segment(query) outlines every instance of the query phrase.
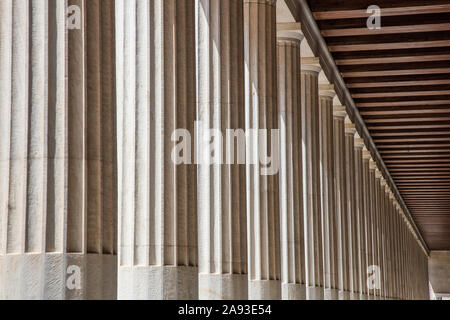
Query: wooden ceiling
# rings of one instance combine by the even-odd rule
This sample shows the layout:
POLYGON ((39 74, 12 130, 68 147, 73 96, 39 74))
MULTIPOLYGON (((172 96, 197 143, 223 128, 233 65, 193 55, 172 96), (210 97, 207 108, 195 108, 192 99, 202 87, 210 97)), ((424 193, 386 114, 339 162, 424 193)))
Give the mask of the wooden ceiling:
POLYGON ((310 8, 332 55, 382 157, 430 250, 450 250, 450 0, 308 0, 310 8), (381 30, 368 30, 367 25, 367 8, 371 5, 378 5, 381 9, 381 30))

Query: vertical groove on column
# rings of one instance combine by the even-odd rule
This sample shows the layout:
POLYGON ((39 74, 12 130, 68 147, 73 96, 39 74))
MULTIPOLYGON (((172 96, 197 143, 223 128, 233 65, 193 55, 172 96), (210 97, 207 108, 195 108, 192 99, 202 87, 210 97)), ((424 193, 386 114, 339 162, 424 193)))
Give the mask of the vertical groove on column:
POLYGON ((86 141, 88 142, 86 148, 86 164, 87 168, 86 187, 86 217, 87 235, 86 250, 90 253, 101 253, 102 227, 101 213, 102 209, 102 181, 101 177, 102 125, 101 121, 102 95, 101 85, 102 77, 101 70, 102 42, 100 26, 102 22, 100 12, 100 0, 90 0, 87 4, 86 16, 86 20, 88 31, 86 34, 86 48, 87 52, 86 67, 86 98, 89 103, 86 109, 86 141))
POLYGON ((48 63, 48 116, 47 143, 48 153, 47 176, 47 191, 46 208, 47 212, 46 221, 46 252, 50 253, 63 252, 65 245, 65 225, 67 209, 67 202, 65 189, 66 185, 67 171, 66 172, 67 164, 65 160, 67 156, 67 134, 66 130, 67 126, 66 120, 67 116, 66 103, 66 38, 65 33, 61 34, 58 30, 64 30, 65 26, 66 8, 66 4, 56 0, 50 0, 48 6, 48 63))
POLYGON ((321 210, 320 195, 320 176, 319 109, 318 74, 321 68, 302 65, 302 77, 301 81, 302 93, 301 113, 302 121, 302 141, 303 147, 302 152, 303 162, 303 196, 306 267, 305 271, 306 277, 306 283, 308 288, 307 297, 310 300, 323 300, 323 271, 321 210))
MULTIPOLYGON (((85 71, 85 27, 80 30, 76 30, 68 31, 68 45, 67 49, 68 61, 68 68, 67 72, 68 80, 68 97, 67 101, 68 115, 68 151, 68 182, 67 236, 67 251, 70 253, 85 253, 85 239, 84 235, 86 210, 85 203, 85 165, 83 159, 85 152, 85 132, 86 124, 85 115, 86 105, 85 80, 86 76, 85 71)), ((83 0, 69 0, 67 5, 77 5, 85 14, 86 10, 83 0)))
MULTIPOLYGON (((243 0, 220 1, 214 0, 196 0, 197 15, 198 53, 198 80, 199 86, 197 107, 199 120, 203 128, 215 130, 222 135, 222 141, 215 136, 214 140, 216 152, 222 148, 220 163, 204 164, 199 165, 198 198, 199 226, 201 230, 199 245, 199 299, 246 299, 248 286, 247 269, 245 195, 245 172, 242 160, 242 147, 245 143, 244 127, 245 123, 244 97, 243 32, 243 0), (236 130, 229 136, 229 130, 236 130)), ((210 158, 209 138, 206 146, 202 144, 198 151, 201 159, 210 158)))
MULTIPOLYGON (((9 246, 7 242, 9 231, 8 219, 10 206, 9 193, 10 180, 11 146, 12 130, 11 126, 12 112, 12 49, 13 15, 13 4, 12 0, 0 1, 0 115, 0 175, 3 181, 0 185, 0 260, 9 250, 9 246)), ((3 289, 0 285, 0 297, 3 297, 3 289)), ((2 277, 3 268, 0 268, 0 277, 2 277)))
POLYGON ((249 299, 277 299, 281 296, 280 273, 280 242, 278 196, 278 177, 274 175, 261 175, 265 169, 259 163, 259 152, 275 157, 279 156, 270 146, 272 141, 268 136, 277 128, 278 116, 276 109, 277 104, 276 59, 276 0, 244 0, 244 35, 246 68, 245 73, 246 102, 246 130, 267 129, 266 138, 248 135, 247 146, 247 196, 248 232, 249 294, 249 299))
POLYGON ((302 188, 301 183, 302 179, 300 165, 302 151, 300 146, 301 130, 301 106, 300 85, 301 81, 300 52, 301 35, 295 38, 291 35, 279 32, 277 40, 278 64, 278 105, 280 134, 281 138, 280 153, 281 157, 280 166, 280 211, 281 233, 281 262, 282 298, 286 300, 306 300, 305 275, 305 257, 303 253, 303 224, 302 217, 303 213, 301 193, 302 188))
POLYGON ((47 63, 46 58, 47 54, 46 45, 47 25, 46 20, 47 12, 46 1, 41 0, 30 2, 29 11, 29 47, 29 61, 30 65, 29 74, 29 88, 28 149, 27 177, 26 226, 25 252, 29 253, 38 252, 42 252, 44 244, 44 231, 45 197, 46 153, 46 140, 47 122, 46 118, 47 92, 47 63))
POLYGON ((102 69, 101 86, 101 99, 102 103, 101 118, 101 147, 102 181, 101 226, 101 242, 102 246, 101 251, 104 254, 117 254, 117 201, 110 201, 117 198, 117 147, 116 138, 117 134, 116 129, 116 88, 115 81, 116 77, 115 70, 115 34, 114 29, 115 25, 114 0, 103 0, 101 3, 100 16, 101 14, 101 37, 102 41, 101 60, 102 69))
POLYGON ((28 129, 27 131, 28 113, 28 71, 28 1, 25 0, 13 1, 12 24, 12 58, 11 103, 10 170, 8 211, 7 220, 7 253, 14 253, 19 254, 24 253, 26 206, 26 175, 27 169, 26 158, 28 145, 27 141, 28 129))
MULTIPOLYGON (((118 67, 124 79, 119 79, 119 101, 124 104, 119 106, 121 152, 120 156, 120 192, 122 198, 120 202, 119 299, 197 299, 197 236, 196 167, 191 164, 174 164, 171 156, 177 141, 172 140, 176 129, 185 129, 193 136, 195 115, 195 0, 180 1, 170 0, 132 0, 116 2, 116 20, 124 25, 117 26, 118 38, 117 62, 124 64, 118 67)), ((191 149, 190 141, 183 141, 191 149)))
POLYGON ((324 287, 326 290, 325 295, 325 299, 330 300, 338 300, 337 261, 338 250, 336 250, 337 230, 336 210, 334 176, 335 178, 334 134, 333 125, 334 121, 333 112, 333 102, 335 92, 323 91, 320 97, 320 137, 321 155, 320 159, 321 163, 320 167, 321 171, 321 189, 322 211, 322 220, 323 228, 322 228, 324 264, 324 287))

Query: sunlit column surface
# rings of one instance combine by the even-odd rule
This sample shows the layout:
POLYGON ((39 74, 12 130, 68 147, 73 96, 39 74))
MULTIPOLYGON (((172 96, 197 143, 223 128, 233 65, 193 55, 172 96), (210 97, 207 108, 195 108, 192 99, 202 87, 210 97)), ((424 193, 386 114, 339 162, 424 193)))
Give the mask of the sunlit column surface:
POLYGON ((116 215, 117 211, 115 121, 114 44, 114 1, 108 1, 2 0, 0 6, 0 172, 1 180, 0 189, 0 299, 114 299, 116 295, 116 215), (80 29, 66 29, 66 5, 75 6, 79 11, 78 20, 80 29))
POLYGON ((219 136, 214 135, 214 151, 210 146, 210 135, 198 137, 204 141, 198 149, 199 158, 202 162, 199 166, 198 186, 199 256, 199 299, 231 299, 236 300, 247 299, 248 280, 247 273, 246 203, 245 174, 245 129, 244 73, 243 0, 220 1, 216 0, 196 0, 197 29, 198 73, 197 119, 204 129, 214 129, 219 136))
POLYGON ((262 165, 258 158, 260 154, 272 156, 272 161, 280 154, 271 148, 279 138, 271 138, 273 129, 278 129, 277 94, 276 10, 276 0, 244 0, 245 94, 245 106, 246 130, 264 129, 264 135, 247 135, 247 173, 247 216, 249 299, 281 299, 281 268, 278 172, 274 172, 262 165))
POLYGON ((280 138, 280 207, 281 229, 281 262, 282 296, 284 300, 306 300, 304 241, 302 195, 302 180, 301 157, 302 153, 301 136, 301 107, 300 92, 301 88, 300 45, 303 37, 299 32, 291 31, 279 31, 277 35, 278 70, 278 103, 280 138))
POLYGON ((335 173, 334 164, 335 157, 334 150, 334 130, 333 125, 334 121, 333 110, 333 100, 336 94, 328 85, 320 86, 319 126, 320 128, 320 166, 321 190, 322 220, 323 254, 324 258, 324 300, 338 300, 339 297, 337 263, 338 252, 336 244, 338 231, 337 226, 334 177, 335 173))
POLYGON ((304 213, 304 228, 306 264, 305 270, 308 300, 323 300, 324 296, 324 288, 322 242, 321 208, 320 185, 320 152, 319 101, 318 78, 321 67, 316 63, 312 64, 302 59, 301 84, 301 106, 302 140, 303 207, 304 213))
POLYGON ((345 119, 347 115, 344 106, 334 106, 334 122, 333 127, 334 137, 335 175, 334 173, 335 196, 336 207, 335 207, 337 231, 335 250, 336 253, 337 251, 338 261, 338 278, 339 300, 350 300, 349 287, 349 276, 347 246, 348 233, 347 222, 346 180, 345 151, 345 119))
MULTIPOLYGON (((196 110, 195 25, 195 0, 116 0, 118 112, 119 170, 119 262, 118 299, 198 299, 197 238, 197 169, 189 160, 179 165, 172 155, 176 143, 173 138, 175 128, 187 130, 193 139, 196 110)), ((187 146, 184 152, 194 154, 191 141, 183 141, 187 146)))

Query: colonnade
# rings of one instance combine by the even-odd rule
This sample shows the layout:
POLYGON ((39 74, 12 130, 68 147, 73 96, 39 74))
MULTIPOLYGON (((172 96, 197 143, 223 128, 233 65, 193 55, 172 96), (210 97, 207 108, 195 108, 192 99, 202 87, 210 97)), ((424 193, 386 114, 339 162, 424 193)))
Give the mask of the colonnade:
POLYGON ((0 125, 0 186, 0 299, 203 299, 267 299, 308 300, 428 299, 427 254, 391 190, 330 83, 322 84, 320 58, 305 56, 301 45, 306 43, 297 24, 277 24, 275 0, 30 0, 1 0, 0 5, 0 125), (79 5, 83 14, 80 30, 65 30, 66 5, 79 5), (212 137, 203 133, 214 128, 212 137))

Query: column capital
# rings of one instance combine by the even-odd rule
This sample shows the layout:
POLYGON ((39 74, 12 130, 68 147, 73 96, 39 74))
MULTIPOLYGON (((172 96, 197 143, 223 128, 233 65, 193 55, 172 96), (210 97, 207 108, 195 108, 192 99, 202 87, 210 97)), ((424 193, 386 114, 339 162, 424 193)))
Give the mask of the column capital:
POLYGON ((365 143, 363 138, 361 138, 358 132, 355 135, 354 146, 355 144, 355 149, 358 149, 363 150, 364 146, 365 148, 365 143))
POLYGON ((301 42, 304 38, 304 35, 300 32, 292 30, 281 30, 277 31, 277 41, 278 43, 282 42, 281 43, 285 42, 294 44, 300 46, 301 42))
POLYGON ((380 182, 381 182, 381 186, 385 188, 387 184, 387 182, 385 178, 383 177, 381 177, 380 182))
POLYGON ((394 205, 395 207, 395 202, 393 200, 395 199, 393 191, 389 188, 389 197, 392 202, 394 205))
POLYGON ((333 84, 319 84, 319 95, 320 97, 324 97, 332 99, 336 96, 336 93, 333 84))
POLYGON ((382 177, 383 177, 381 172, 378 167, 375 169, 375 175, 376 179, 380 179, 381 181, 382 177))
POLYGON ((377 165, 375 161, 374 161, 372 157, 369 160, 369 166, 370 170, 376 171, 375 170, 377 169, 377 165))
POLYGON ((322 69, 320 63, 320 59, 317 57, 303 57, 305 58, 301 58, 301 71, 304 72, 311 72, 319 74, 322 69))
POLYGON ((345 120, 345 133, 349 135, 355 135, 357 131, 356 128, 355 124, 351 121, 349 117, 347 116, 345 120))
POLYGON ((334 105, 333 108, 333 114, 335 118, 341 118, 339 119, 344 120, 347 116, 346 107, 341 105, 334 105))
POLYGON ((371 157, 372 159, 371 154, 367 147, 364 144, 363 151, 363 160, 364 160, 370 161, 371 157))

